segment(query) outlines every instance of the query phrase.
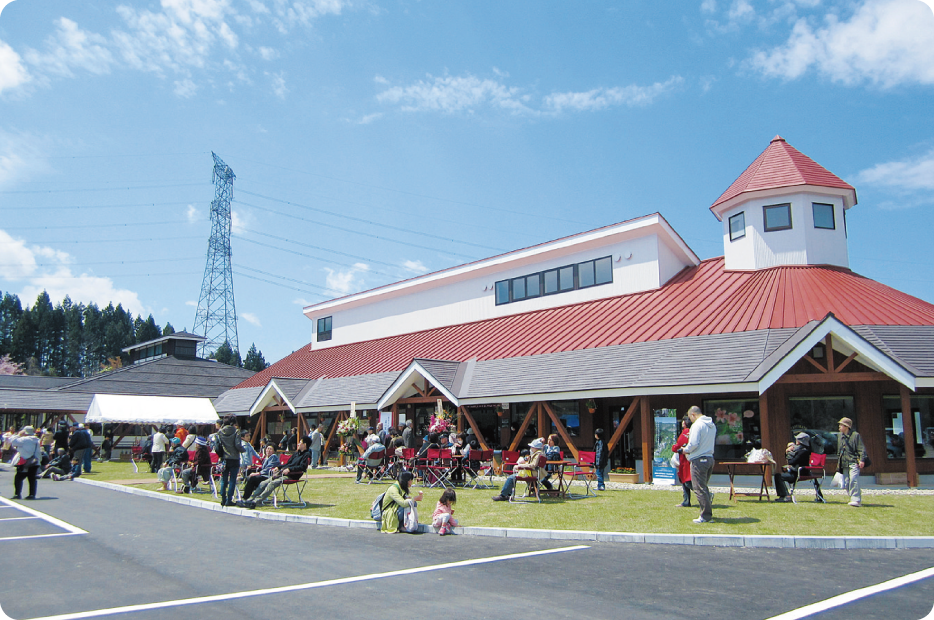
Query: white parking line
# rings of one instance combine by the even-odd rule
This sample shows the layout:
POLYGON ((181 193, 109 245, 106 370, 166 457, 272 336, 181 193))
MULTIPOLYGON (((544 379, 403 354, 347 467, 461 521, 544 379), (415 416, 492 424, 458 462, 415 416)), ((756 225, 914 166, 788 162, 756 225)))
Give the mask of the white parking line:
POLYGON ((11 521, 26 520, 35 520, 40 518, 36 516, 29 516, 27 517, 12 517, 8 518, 0 519, 0 523, 11 521))
POLYGON ((869 596, 908 585, 915 582, 934 577, 934 567, 910 574, 875 585, 845 593, 820 602, 816 603, 767 619, 768 620, 797 620, 837 607, 844 605, 869 596))
MULTIPOLYGON (((576 546, 476 559, 359 576, 288 586, 177 600, 73 613, 30 619, 31 620, 72 620, 143 611, 215 602, 221 602, 273 594, 278 594, 361 582, 366 581, 470 566, 584 549, 590 548, 584 544, 576 546)), ((0 607, 0 614, 4 613, 0 607)))
MULTIPOLYGON (((22 536, 16 537, 0 538, 0 541, 7 540, 17 540, 35 538, 44 538, 71 535, 86 534, 89 532, 56 518, 23 505, 15 503, 5 498, 0 497, 0 503, 8 507, 12 507, 61 529, 65 530, 65 534, 51 534, 32 536, 22 536)), ((3 519, 2 521, 11 519, 3 519)))

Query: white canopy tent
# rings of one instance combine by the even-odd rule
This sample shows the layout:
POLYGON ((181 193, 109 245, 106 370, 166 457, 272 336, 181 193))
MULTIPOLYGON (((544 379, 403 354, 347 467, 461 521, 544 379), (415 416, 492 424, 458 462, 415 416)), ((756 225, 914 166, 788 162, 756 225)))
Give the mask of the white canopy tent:
POLYGON ((100 394, 95 394, 84 421, 90 423, 168 424, 174 423, 191 424, 214 424, 220 419, 209 398, 100 394))

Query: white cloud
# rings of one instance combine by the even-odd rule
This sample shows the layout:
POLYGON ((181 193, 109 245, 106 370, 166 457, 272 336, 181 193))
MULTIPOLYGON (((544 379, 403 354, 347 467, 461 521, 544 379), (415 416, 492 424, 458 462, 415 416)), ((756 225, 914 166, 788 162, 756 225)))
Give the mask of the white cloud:
POLYGON ((287 93, 289 92, 286 86, 284 77, 282 73, 272 73, 266 72, 266 75, 271 78, 273 93, 281 99, 284 99, 287 93))
POLYGON ((613 106, 625 105, 631 107, 648 105, 653 102, 655 98, 670 91, 681 84, 684 80, 679 76, 674 76, 664 82, 657 82, 650 86, 643 86, 631 85, 623 87, 599 88, 584 92, 554 93, 544 98, 544 105, 557 113, 566 110, 586 111, 603 109, 613 106))
POLYGON ((929 191, 934 190, 934 148, 926 153, 917 157, 898 161, 881 163, 860 172, 856 176, 856 183, 883 187, 903 192, 918 191, 929 191))
POLYGON ((428 272, 430 270, 419 260, 405 260, 403 263, 403 268, 407 271, 411 272, 415 274, 423 274, 428 272))
POLYGON ((194 307, 197 308, 198 307, 198 303, 199 302, 190 300, 185 302, 184 302, 186 306, 194 307))
POLYGON ((8 44, 0 40, 0 93, 6 90, 15 88, 29 81, 30 77, 19 56, 8 44))
MULTIPOLYGON (((316 19, 325 15, 340 15, 343 9, 348 3, 342 0, 298 0, 291 2, 287 0, 273 0, 275 18, 273 22, 282 34, 287 33, 289 29, 297 25, 308 26, 316 19)), ((251 2, 251 7, 255 3, 251 2)))
POLYGON ((197 91, 197 87, 193 81, 188 78, 174 82, 174 93, 178 96, 184 98, 191 98, 197 91))
POLYGON ((369 124, 383 116, 383 113, 375 113, 371 114, 368 114, 353 122, 360 125, 365 125, 369 124))
POLYGON ((83 30, 73 21, 62 16, 56 21, 57 31, 45 41, 46 51, 42 52, 30 49, 25 52, 25 59, 40 72, 66 77, 74 77, 73 69, 78 69, 99 75, 109 73, 114 62, 113 54, 107 48, 108 42, 100 35, 83 30))
POLYGON ((12 237, 4 231, 0 231, 0 278, 9 282, 26 281, 18 296, 25 302, 30 303, 45 289, 52 300, 60 300, 68 296, 75 302, 94 303, 104 306, 111 302, 123 304, 124 308, 136 314, 148 314, 136 293, 126 289, 118 289, 110 278, 93 276, 85 273, 75 276, 71 269, 72 257, 65 252, 42 246, 27 246, 24 241, 12 237))
POLYGON ((850 85, 867 82, 886 88, 906 83, 934 84, 934 12, 917 0, 865 0, 847 21, 832 13, 825 16, 823 27, 814 27, 804 17, 797 20, 787 41, 781 46, 755 53, 747 62, 747 66, 769 77, 796 79, 812 69, 833 81, 850 85))
POLYGON ((252 222, 252 218, 249 214, 233 210, 231 212, 231 231, 235 234, 243 234, 247 232, 252 222))
POLYGON ((238 314, 239 318, 241 318, 249 323, 254 325, 258 327, 262 327, 260 320, 255 314, 251 313, 244 312, 238 314))
POLYGON ((328 268, 324 268, 327 273, 326 280, 326 287, 332 292, 339 295, 345 295, 357 292, 364 289, 364 281, 363 277, 369 269, 369 266, 363 263, 355 263, 352 268, 345 270, 335 270, 328 268))
POLYGON ((8 132, 0 129, 0 187, 8 186, 31 177, 35 174, 49 170, 45 158, 44 140, 29 134, 8 132))
MULTIPOLYGON (((528 97, 521 94, 518 88, 508 87, 497 81, 489 79, 482 79, 468 74, 461 77, 447 76, 435 77, 428 75, 426 80, 420 80, 408 86, 397 86, 391 87, 377 95, 377 102, 399 104, 404 111, 437 111, 445 113, 452 113, 462 111, 473 111, 478 108, 487 106, 516 112, 527 111, 524 101, 528 97)), ((376 83, 383 83, 383 78, 376 78, 376 83)))
POLYGON ((257 50, 260 56, 263 60, 270 61, 275 59, 280 55, 275 49, 267 47, 261 46, 257 50))
POLYGON ((187 208, 186 215, 187 219, 189 223, 195 223, 201 219, 201 212, 193 205, 189 204, 187 208))

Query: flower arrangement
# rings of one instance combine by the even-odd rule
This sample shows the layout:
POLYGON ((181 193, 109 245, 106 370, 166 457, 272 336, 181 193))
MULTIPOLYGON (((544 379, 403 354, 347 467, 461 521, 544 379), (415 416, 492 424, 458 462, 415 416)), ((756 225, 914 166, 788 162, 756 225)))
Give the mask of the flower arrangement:
POLYGON ((339 436, 344 437, 356 434, 361 425, 361 418, 349 418, 342 421, 338 424, 337 433, 339 436))
POLYGON ((610 469, 610 473, 627 474, 637 474, 636 470, 632 468, 622 467, 618 467, 610 469))
POLYGON ((585 406, 588 410, 588 411, 592 413, 594 412, 596 408, 596 404, 594 400, 592 399, 588 399, 585 404, 585 406))
POLYGON ((353 445, 348 443, 349 444, 343 444, 339 447, 338 452, 342 455, 349 456, 353 454, 353 445))
POLYGON ((429 432, 436 433, 444 433, 452 431, 454 427, 453 420, 453 414, 443 409, 440 414, 431 416, 429 426, 429 432))

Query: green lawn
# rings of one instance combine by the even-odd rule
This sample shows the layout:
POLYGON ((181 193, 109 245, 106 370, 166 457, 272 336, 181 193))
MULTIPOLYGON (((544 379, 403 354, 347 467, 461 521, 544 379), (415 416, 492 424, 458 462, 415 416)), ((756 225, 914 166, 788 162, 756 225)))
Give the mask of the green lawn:
MULTIPOLYGON (((459 490, 455 514, 461 525, 625 532, 668 533, 702 533, 744 535, 781 535, 934 536, 934 495, 864 495, 862 508, 849 508, 845 494, 828 495, 828 505, 811 502, 813 495, 804 494, 799 504, 777 504, 746 497, 730 502, 725 493, 717 493, 714 504, 714 522, 700 527, 690 522, 698 514, 696 508, 674 508, 681 497, 680 491, 640 489, 601 492, 598 498, 571 500, 546 499, 542 504, 513 504, 490 501, 496 490, 459 490)), ((313 478, 308 481, 304 495, 309 504, 305 509, 281 508, 281 512, 366 520, 372 499, 387 488, 387 484, 355 485, 352 478, 313 478)), ((133 475, 132 465, 124 463, 95 464, 89 479, 120 481, 153 479, 148 470, 133 475)), ((426 489, 420 512, 421 522, 427 522, 441 492, 435 489, 426 489)), ((133 485, 151 490, 160 490, 161 484, 133 485)), ((209 494, 194 496, 205 501, 214 501, 209 494)))

